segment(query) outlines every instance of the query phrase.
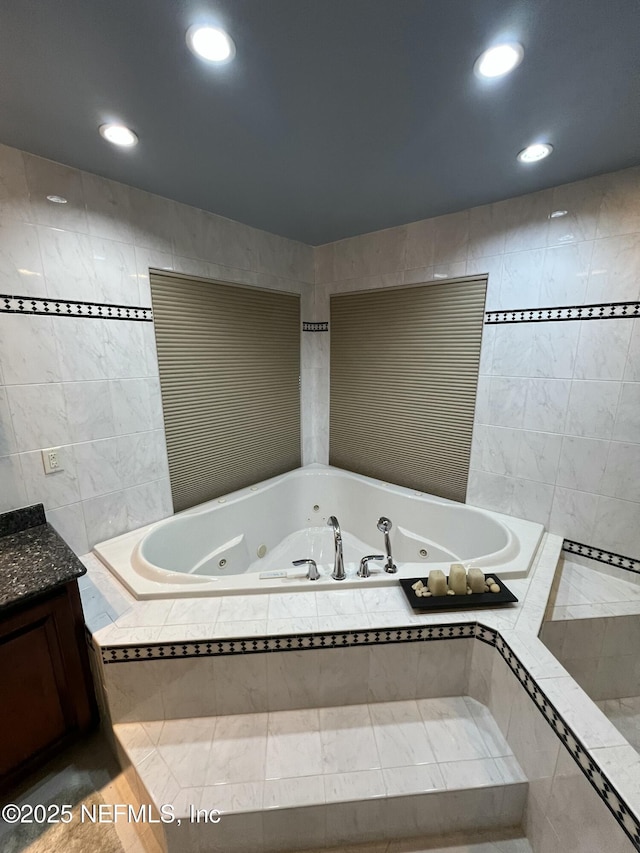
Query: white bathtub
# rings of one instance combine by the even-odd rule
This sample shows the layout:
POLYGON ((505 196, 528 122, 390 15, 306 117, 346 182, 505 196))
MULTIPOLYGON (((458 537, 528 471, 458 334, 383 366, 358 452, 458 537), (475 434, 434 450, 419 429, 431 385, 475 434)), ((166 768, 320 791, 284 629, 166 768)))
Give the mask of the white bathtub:
POLYGON ((327 466, 311 465, 209 502, 165 520, 96 545, 93 551, 138 599, 342 588, 353 586, 395 584, 398 578, 424 576, 431 568, 441 568, 447 573, 451 561, 474 565, 507 577, 526 577, 543 530, 541 525, 456 503, 327 466), (384 553, 383 536, 375 525, 383 514, 392 520, 391 542, 398 573, 384 573, 381 562, 370 562, 372 576, 365 580, 355 576, 361 556, 384 553), (333 581, 334 539, 326 519, 335 514, 341 526, 347 578, 342 582, 333 581), (292 567, 293 559, 315 559, 322 577, 316 582, 307 581, 304 570, 292 567))

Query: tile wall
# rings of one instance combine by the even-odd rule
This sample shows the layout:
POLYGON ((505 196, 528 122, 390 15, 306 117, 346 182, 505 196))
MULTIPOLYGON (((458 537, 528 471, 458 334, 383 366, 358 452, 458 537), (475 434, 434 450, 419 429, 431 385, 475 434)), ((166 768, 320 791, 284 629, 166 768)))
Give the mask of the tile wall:
MULTIPOLYGON (((472 504, 540 522, 567 538, 625 555, 640 557, 640 318, 621 317, 612 319, 485 325, 467 500, 472 504)), ((329 320, 329 295, 340 292, 401 285, 488 272, 487 311, 640 301, 640 168, 633 168, 509 200, 329 244, 316 248, 315 320, 329 320)), ((315 356, 314 365, 316 461, 328 460, 329 334, 323 334, 315 356)))
MULTIPOLYGON (((78 553, 85 553, 94 543, 164 517, 172 512, 153 327, 151 322, 91 318, 20 315, 0 312, 0 512, 43 500, 49 519, 78 553), (59 445, 62 471, 44 477, 40 449, 59 445)), ((149 267, 302 293, 302 318, 311 314, 314 270, 311 248, 169 200, 0 145, 0 294, 135 306, 150 306, 149 267), (54 204, 45 199, 51 193, 67 198, 68 204, 54 204)), ((303 380, 308 373, 303 335, 303 380)))
MULTIPOLYGON (((141 306, 150 306, 148 268, 154 267, 301 293, 303 320, 327 321, 330 293, 489 273, 487 311, 640 300, 640 167, 501 202, 333 243, 316 249, 0 145, 0 294, 141 306), (66 206, 46 201, 49 193, 66 197, 66 206)), ((640 318, 485 325, 468 497, 469 503, 538 521, 569 539, 629 556, 640 557, 640 318)), ((80 554, 96 542, 170 513, 170 497, 152 323, 134 321, 0 314, 0 512, 43 499, 51 520, 80 554), (44 478, 39 450, 61 445, 62 472, 44 478)), ((328 461, 329 333, 304 332, 301 344, 302 440, 303 462, 328 461)))
POLYGON ((148 719, 175 719, 185 717, 206 717, 224 714, 244 714, 298 708, 339 707, 364 703, 461 695, 465 694, 474 640, 470 638, 429 642, 389 643, 357 647, 309 649, 298 651, 197 656, 183 659, 140 660, 95 665, 112 724, 148 719))

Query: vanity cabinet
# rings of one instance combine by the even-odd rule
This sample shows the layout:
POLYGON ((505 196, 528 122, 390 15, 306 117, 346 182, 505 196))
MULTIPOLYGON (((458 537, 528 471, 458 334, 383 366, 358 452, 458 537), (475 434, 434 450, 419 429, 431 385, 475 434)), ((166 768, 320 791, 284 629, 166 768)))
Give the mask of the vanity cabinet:
POLYGON ((89 730, 97 718, 96 708, 87 653, 84 622, 76 579, 0 613, 0 790, 6 790, 22 775, 49 756, 59 747, 78 734, 89 730))

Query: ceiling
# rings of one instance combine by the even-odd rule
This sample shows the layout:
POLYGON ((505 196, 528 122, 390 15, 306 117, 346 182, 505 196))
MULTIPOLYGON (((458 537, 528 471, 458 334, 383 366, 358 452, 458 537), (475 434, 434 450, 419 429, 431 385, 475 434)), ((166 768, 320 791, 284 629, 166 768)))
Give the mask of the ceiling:
POLYGON ((640 163, 640 1, 632 0, 282 0, 3 0, 0 9, 0 138, 1 142, 313 245, 488 202, 640 163), (186 48, 185 31, 194 21, 223 26, 236 42, 236 58, 224 67, 202 63, 186 48), (524 61, 511 75, 489 84, 473 75, 473 62, 484 49, 502 40, 517 40, 524 46, 524 61), (132 150, 115 149, 98 135, 97 126, 112 119, 126 124, 138 133, 141 142, 132 150), (515 160, 519 150, 534 141, 550 141, 556 150, 547 160, 526 167, 515 160))

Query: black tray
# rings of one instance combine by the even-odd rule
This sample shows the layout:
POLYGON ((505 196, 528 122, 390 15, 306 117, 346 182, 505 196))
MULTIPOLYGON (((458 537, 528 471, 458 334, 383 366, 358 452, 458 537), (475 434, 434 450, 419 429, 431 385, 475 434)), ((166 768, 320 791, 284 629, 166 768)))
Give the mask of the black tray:
POLYGON ((412 587, 418 580, 422 580, 424 585, 427 586, 427 577, 404 579, 398 579, 410 604, 415 610, 427 610, 431 611, 473 609, 480 607, 490 607, 512 603, 518 601, 517 597, 509 590, 499 576, 492 572, 487 575, 493 578, 501 588, 499 593, 474 593, 465 595, 418 597, 412 587))

